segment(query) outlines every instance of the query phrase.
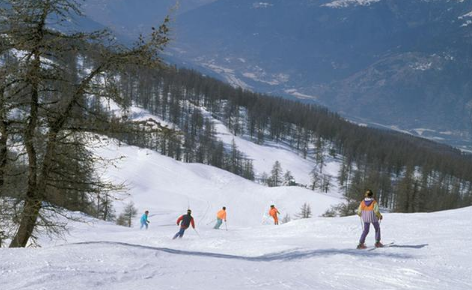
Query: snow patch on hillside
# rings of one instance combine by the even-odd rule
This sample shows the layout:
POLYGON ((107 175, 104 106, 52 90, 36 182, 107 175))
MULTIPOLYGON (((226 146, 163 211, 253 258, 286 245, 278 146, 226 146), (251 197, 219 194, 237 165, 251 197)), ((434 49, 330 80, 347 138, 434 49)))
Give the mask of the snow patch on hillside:
POLYGON ((332 8, 345 8, 351 6, 369 6, 373 4, 382 1, 380 0, 335 0, 335 1, 325 4, 321 5, 324 6, 332 8))
POLYGON ((432 62, 418 62, 410 66, 413 70, 417 70, 424 71, 431 69, 433 64, 432 62))
POLYGON ((299 99, 316 100, 319 98, 317 96, 309 95, 301 93, 296 89, 286 89, 285 92, 286 93, 298 98, 299 99))
POLYGON ((472 19, 469 18, 472 18, 472 11, 459 17, 457 18, 460 20, 465 20, 465 22, 460 26, 462 27, 466 27, 472 24, 472 19))
POLYGON ((256 9, 267 8, 272 7, 273 5, 273 4, 265 2, 256 2, 254 3, 253 3, 252 7, 256 9))
POLYGON ((236 76, 236 72, 232 69, 226 68, 220 65, 218 65, 212 60, 213 61, 206 62, 202 62, 201 65, 206 68, 211 70, 223 76, 228 83, 234 87, 240 87, 244 89, 251 89, 251 86, 246 83, 242 80, 236 76))
POLYGON ((457 18, 461 19, 468 18, 468 17, 472 17, 472 11, 459 17, 457 18))
POLYGON ((252 71, 243 73, 243 76, 256 82, 267 84, 274 86, 276 85, 280 85, 289 81, 290 76, 284 73, 274 74, 269 75, 261 68, 257 66, 253 68, 252 67, 252 71))
POLYGON ((426 132, 431 132, 435 133, 436 131, 434 130, 422 128, 417 128, 412 130, 414 131, 420 136, 424 136, 422 135, 426 132))

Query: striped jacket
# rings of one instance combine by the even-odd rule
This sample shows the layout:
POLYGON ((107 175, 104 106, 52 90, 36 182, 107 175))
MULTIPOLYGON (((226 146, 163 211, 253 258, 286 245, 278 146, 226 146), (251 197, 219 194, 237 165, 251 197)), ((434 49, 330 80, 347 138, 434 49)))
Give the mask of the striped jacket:
POLYGON ((360 204, 357 213, 362 219, 365 223, 369 223, 378 222, 378 219, 382 218, 379 209, 378 204, 373 198, 365 198, 360 204))

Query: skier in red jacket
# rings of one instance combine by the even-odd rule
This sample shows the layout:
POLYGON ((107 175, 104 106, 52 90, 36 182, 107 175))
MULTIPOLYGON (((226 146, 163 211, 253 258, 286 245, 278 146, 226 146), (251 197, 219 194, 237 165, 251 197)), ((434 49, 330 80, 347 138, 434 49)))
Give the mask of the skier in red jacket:
POLYGON ((180 229, 179 232, 177 232, 173 238, 174 239, 178 238, 176 237, 182 238, 186 229, 188 229, 190 225, 195 229, 195 225, 193 217, 191 215, 191 210, 189 209, 188 208, 187 213, 188 214, 180 216, 177 221, 177 225, 180 225, 180 229))

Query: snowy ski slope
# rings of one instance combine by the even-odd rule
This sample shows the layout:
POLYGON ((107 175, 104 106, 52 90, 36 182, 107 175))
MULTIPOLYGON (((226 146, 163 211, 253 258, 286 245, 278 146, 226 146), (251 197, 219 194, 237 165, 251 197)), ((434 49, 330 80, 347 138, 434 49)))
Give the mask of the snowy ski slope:
POLYGON ((274 203, 283 216, 287 214, 293 216, 299 213, 301 206, 306 202, 310 205, 315 216, 321 215, 332 205, 342 202, 340 198, 299 187, 281 187, 271 188, 263 186, 217 168, 201 164, 186 164, 164 156, 150 150, 127 146, 118 147, 113 141, 108 146, 97 149, 97 154, 102 157, 113 159, 123 158, 113 166, 107 167, 106 176, 116 183, 124 181, 129 190, 129 195, 121 202, 116 202, 119 212, 124 204, 133 201, 140 210, 148 209, 151 216, 167 224, 174 222, 174 218, 183 213, 189 208, 193 210, 198 224, 207 223, 215 219, 214 215, 223 205, 228 208, 228 217, 233 225, 242 226, 253 226, 271 222, 266 216, 270 205, 274 203))
MULTIPOLYGON (((471 245, 472 208, 425 214, 384 214, 382 233, 384 242, 395 242, 391 247, 372 251, 354 250, 362 228, 357 217, 337 218, 321 218, 317 216, 330 205, 338 203, 338 199, 297 187, 269 188, 258 185, 218 169, 199 164, 185 164, 136 147, 110 145, 99 150, 100 155, 109 157, 126 156, 116 167, 109 168, 105 173, 113 180, 127 180, 132 199, 140 211, 150 209, 150 230, 140 230, 136 225, 130 229, 112 224, 88 219, 89 223, 72 223, 70 233, 65 239, 52 242, 43 237, 39 240, 43 248, 12 249, 0 248, 0 285, 2 290, 37 289, 57 290, 90 289, 126 290, 131 289, 352 289, 472 289, 472 254, 471 245), (278 226, 263 224, 265 211, 272 202, 278 205, 281 212, 295 214, 304 201, 310 202, 315 213, 312 219, 297 220, 278 226), (176 218, 185 211, 188 205, 192 207, 197 224, 197 232, 189 229, 182 240, 170 239, 179 228, 174 224, 176 218), (212 230, 214 215, 221 205, 228 206, 228 225, 220 230, 212 230)), ((372 233, 367 240, 368 245, 373 246, 372 233)))
MULTIPOLYGON (((0 248, 0 290, 44 290, 104 289, 117 290, 140 289, 235 289, 441 289, 472 290, 472 254, 471 245, 472 207, 435 213, 409 214, 385 214, 381 226, 384 243, 395 242, 390 247, 373 250, 355 250, 362 226, 358 217, 336 218, 321 218, 321 214, 332 205, 342 202, 335 192, 325 194, 298 187, 267 188, 216 168, 200 164, 186 164, 158 154, 150 150, 129 146, 118 146, 113 140, 108 145, 95 148, 97 156, 117 159, 114 165, 102 170, 105 178, 117 183, 124 182, 129 189, 129 195, 122 195, 123 200, 114 203, 119 214, 125 204, 132 200, 140 211, 132 228, 119 227, 114 224, 83 217, 88 223, 71 223, 69 233, 63 239, 51 241, 45 237, 39 237, 41 248, 14 249, 0 248), (283 215, 289 214, 294 218, 305 201, 312 206, 313 218, 297 220, 278 226, 272 225, 267 213, 270 204, 275 204, 283 215), (197 230, 188 229, 182 240, 171 240, 178 229, 174 221, 189 208, 193 209, 197 230), (212 229, 216 213, 222 206, 228 207, 228 223, 219 230, 212 229), (140 215, 146 209, 150 211, 150 229, 140 231, 138 223, 140 215)), ((260 160, 273 158, 277 160, 286 149, 276 146, 265 152, 263 147, 254 147, 242 139, 237 139, 238 145, 243 152, 260 160)), ((292 172, 304 172, 306 164, 293 157, 290 164, 292 172)), ((229 138, 223 127, 217 124, 220 138, 229 138)), ((366 242, 372 248, 373 242, 373 229, 366 242)), ((261 168, 264 162, 255 161, 256 167, 261 168)))
MULTIPOLYGON (((427 214, 385 214, 382 228, 385 242, 395 241, 392 247, 370 251, 354 249, 360 230, 359 220, 355 217, 341 218, 315 218, 295 221, 279 226, 267 226, 261 225, 245 228, 235 227, 229 222, 228 231, 211 229, 211 225, 199 225, 197 233, 189 229, 182 240, 171 240, 171 236, 177 231, 177 226, 158 226, 159 219, 153 216, 150 230, 130 229, 98 222, 92 227, 83 224, 73 230, 67 242, 61 245, 49 245, 42 248, 14 249, 0 249, 0 284, 4 290, 37 289, 57 290, 61 289, 112 289, 117 290, 140 289, 306 289, 421 289, 441 290, 446 289, 462 290, 472 289, 471 271, 472 257, 470 229, 472 225, 472 207, 459 210, 427 214)), ((367 240, 369 245, 373 244, 372 234, 367 240)))

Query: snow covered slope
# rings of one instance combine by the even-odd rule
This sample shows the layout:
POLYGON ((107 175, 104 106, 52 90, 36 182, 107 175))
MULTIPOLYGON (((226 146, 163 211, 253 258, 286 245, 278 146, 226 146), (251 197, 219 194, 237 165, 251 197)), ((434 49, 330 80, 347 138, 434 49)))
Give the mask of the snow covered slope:
MULTIPOLYGON (((66 284, 67 290, 97 289, 123 290, 136 289, 235 289, 446 289, 463 290, 472 288, 471 267, 471 244, 472 207, 435 213, 411 214, 385 214, 381 227, 383 242, 391 246, 380 249, 373 248, 373 232, 367 239, 369 250, 355 250, 361 229, 358 217, 336 218, 323 218, 319 216, 332 205, 341 202, 339 198, 298 187, 267 188, 216 168, 200 164, 186 164, 164 156, 150 150, 129 146, 119 146, 111 139, 108 145, 94 148, 97 156, 116 159, 114 165, 101 170, 104 177, 116 183, 125 182, 130 193, 114 204, 119 214, 125 204, 132 200, 141 213, 146 209, 150 211, 150 229, 141 231, 137 225, 139 216, 135 220, 135 226, 128 228, 83 217, 88 223, 70 223, 70 232, 61 240, 50 241, 45 237, 38 237, 42 248, 12 249, 0 248, 0 290, 63 290, 66 284), (305 201, 312 206, 313 218, 292 221, 279 226, 272 225, 266 213, 270 204, 275 204, 283 215, 290 214, 293 219, 305 201), (171 240, 178 229, 174 222, 190 206, 197 223, 196 230, 189 229, 182 240, 171 240), (228 222, 219 230, 213 230, 215 214, 223 205, 228 207, 228 222)), ((267 158, 280 158, 282 146, 269 152, 242 139, 237 139, 238 145, 247 154, 267 158)), ((217 124, 219 135, 223 140, 229 136, 222 124, 217 124)), ((302 168, 295 154, 292 166, 302 168)), ((150 117, 140 111, 132 116, 150 117)))
MULTIPOLYGON (((245 157, 252 160, 256 177, 260 178, 263 173, 270 174, 273 166, 276 161, 280 162, 284 173, 290 171, 296 182, 300 184, 309 186, 311 183, 311 178, 310 174, 316 164, 311 155, 305 159, 297 153, 295 149, 291 148, 286 144, 267 141, 262 145, 257 144, 249 140, 249 136, 242 137, 233 135, 229 129, 220 121, 214 118, 214 116, 203 107, 198 107, 201 111, 205 118, 209 118, 214 125, 216 132, 216 137, 224 143, 227 148, 231 147, 233 140, 237 146, 238 150, 244 153, 245 157)), ((335 178, 340 170, 341 162, 337 159, 331 157, 325 151, 325 163, 323 169, 323 173, 332 177, 331 185, 328 193, 333 196, 340 197, 343 195, 339 191, 335 178)), ((127 113, 132 120, 139 121, 152 119, 167 127, 179 129, 176 125, 165 121, 146 110, 135 106, 132 106, 127 113)), ((123 113, 116 104, 105 104, 109 109, 113 110, 116 116, 121 116, 123 113)))
POLYGON ((189 207, 193 210, 198 223, 206 223, 214 220, 214 214, 223 206, 228 207, 228 218, 233 225, 244 226, 250 226, 259 225, 266 220, 266 213, 271 204, 275 204, 283 215, 287 214, 294 215, 300 211, 300 207, 306 202, 310 204, 314 215, 319 215, 325 212, 331 205, 340 203, 341 199, 298 187, 285 187, 269 188, 252 182, 217 168, 200 164, 186 164, 164 156, 150 150, 127 146, 118 147, 112 140, 110 145, 96 149, 99 156, 115 159, 123 157, 115 166, 107 169, 105 175, 116 183, 124 181, 129 189, 129 196, 122 203, 126 203, 132 200, 140 210, 149 209, 150 215, 167 224, 172 222, 189 207))
MULTIPOLYGON (((311 185, 311 180, 310 173, 316 165, 313 159, 309 156, 305 159, 297 153, 295 149, 291 148, 286 144, 267 141, 262 145, 257 144, 249 140, 249 137, 245 138, 233 135, 229 129, 220 121, 212 117, 213 116, 202 108, 202 111, 205 117, 210 118, 215 125, 215 129, 217 133, 217 138, 225 143, 229 148, 233 140, 240 151, 244 153, 246 157, 252 160, 256 176, 260 177, 264 172, 270 175, 273 166, 276 161, 280 162, 284 172, 290 171, 297 183, 305 185, 311 185)), ((322 172, 333 177, 337 176, 340 169, 340 162, 328 156, 326 151, 325 164, 322 172)), ((333 180, 330 193, 337 196, 341 196, 335 182, 333 180)))
MULTIPOLYGON (((114 142, 95 151, 102 157, 122 158, 104 172, 105 176, 115 182, 126 181, 131 195, 120 203, 126 203, 133 199, 139 211, 150 210, 150 229, 141 230, 136 226, 129 228, 87 218, 88 223, 75 223, 70 225, 70 232, 64 240, 48 241, 45 237, 40 238, 41 248, 15 249, 0 249, 0 285, 2 290, 62 290, 66 284, 68 290, 91 289, 129 290, 134 289, 330 289, 445 289, 463 290, 472 288, 471 267, 471 245, 472 207, 457 210, 425 214, 384 214, 382 233, 384 243, 395 242, 389 248, 370 250, 354 250, 361 231, 361 226, 358 217, 336 218, 320 218, 320 214, 331 205, 340 202, 337 198, 297 187, 267 188, 216 168, 199 164, 185 164, 163 156, 149 150, 128 146, 117 146, 114 142), (270 204, 275 203, 281 212, 295 215, 304 202, 310 203, 314 213, 313 218, 293 221, 279 226, 272 225, 264 215, 270 204), (188 206, 192 208, 197 225, 197 231, 189 229, 182 240, 171 240, 178 228, 175 224, 176 217, 185 212, 188 206), (219 230, 212 229, 215 213, 223 205, 228 206, 228 223, 219 230)), ((366 241, 369 246, 373 245, 373 232, 366 241)), ((117 210, 122 207, 118 201, 117 210)))
MULTIPOLYGON (((129 229, 99 222, 92 228, 84 224, 73 231, 68 244, 25 249, 0 249, 0 284, 3 290, 25 290, 32 289, 62 290, 66 284, 68 289, 110 289, 118 290, 141 289, 235 289, 397 289, 464 290, 472 288, 471 261, 472 254, 470 229, 472 225, 472 207, 458 210, 426 214, 385 214, 382 229, 385 242, 395 241, 391 247, 371 251, 354 249, 361 230, 358 217, 338 218, 315 218, 295 221, 279 226, 267 226, 259 225, 247 228, 229 226, 228 230, 214 230, 204 224, 198 227, 199 235, 189 229, 182 240, 171 240, 171 236, 177 231, 177 227, 158 226, 160 217, 153 217, 150 229, 146 231, 133 228, 129 229)), ((372 233, 368 238, 367 243, 373 245, 372 233)))

